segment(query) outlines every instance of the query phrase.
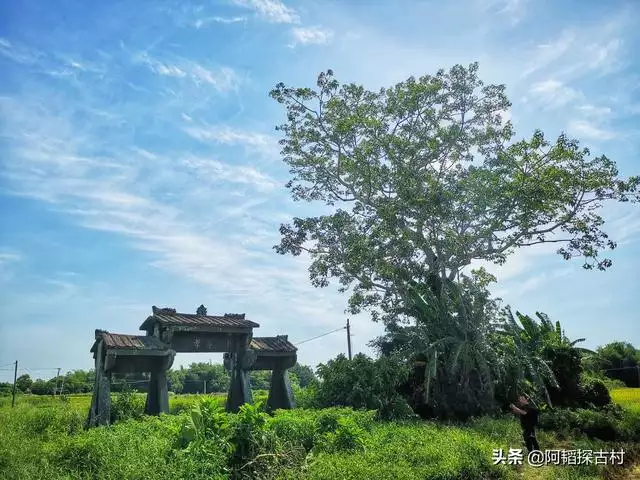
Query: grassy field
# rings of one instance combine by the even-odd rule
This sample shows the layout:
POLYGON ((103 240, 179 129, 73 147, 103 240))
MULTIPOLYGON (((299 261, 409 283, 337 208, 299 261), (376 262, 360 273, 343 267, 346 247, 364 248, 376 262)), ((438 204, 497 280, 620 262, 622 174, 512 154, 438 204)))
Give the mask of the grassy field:
MULTIPOLYGON (((521 432, 517 423, 512 417, 478 419, 459 425, 424 421, 376 422, 371 414, 340 409, 282 411, 271 417, 252 411, 241 415, 218 414, 206 416, 212 423, 208 425, 189 411, 202 398, 196 395, 172 396, 170 400, 172 415, 123 421, 107 428, 82 430, 90 400, 90 395, 78 395, 62 400, 49 397, 19 397, 15 409, 4 398, 0 403, 0 478, 9 480, 18 479, 218 479, 229 478, 228 467, 235 459, 225 445, 235 441, 236 453, 242 450, 251 459, 235 470, 248 472, 246 478, 267 478, 320 480, 419 479, 565 479, 633 478, 630 470, 612 471, 597 465, 532 467, 528 465, 493 465, 492 449, 522 448, 521 432), (251 445, 260 445, 260 450, 251 451, 251 445), (192 427, 202 421, 202 427, 192 427)), ((626 446, 578 437, 563 437, 549 431, 540 431, 539 440, 543 449, 618 450, 626 446)), ((622 389, 612 392, 613 398, 627 409, 635 411, 639 404, 638 389, 622 389)), ((221 406, 224 402, 224 395, 213 395, 211 404, 221 406)), ((255 396, 263 401, 263 391, 255 396)))
MULTIPOLYGON (((18 395, 16 398, 16 405, 19 406, 27 405, 35 407, 44 406, 50 406, 60 404, 66 404, 76 409, 88 412, 91 402, 92 394, 73 394, 66 395, 62 398, 49 396, 27 395, 18 395)), ((188 409, 203 396, 194 394, 176 395, 172 394, 169 398, 170 402, 170 413, 174 414, 188 409)), ((226 394, 222 393, 207 394, 207 397, 215 399, 222 408, 225 404, 226 394)), ((266 401, 267 395, 267 391, 255 391, 253 394, 255 401, 266 401)), ((0 397, 0 408, 11 407, 11 397, 0 397)), ((136 394, 143 402, 146 394, 136 394)), ((112 403, 117 399, 117 394, 112 394, 112 403)))
POLYGON ((610 391, 610 393, 613 401, 621 405, 626 409, 630 411, 636 412, 640 415, 640 388, 619 388, 610 391))

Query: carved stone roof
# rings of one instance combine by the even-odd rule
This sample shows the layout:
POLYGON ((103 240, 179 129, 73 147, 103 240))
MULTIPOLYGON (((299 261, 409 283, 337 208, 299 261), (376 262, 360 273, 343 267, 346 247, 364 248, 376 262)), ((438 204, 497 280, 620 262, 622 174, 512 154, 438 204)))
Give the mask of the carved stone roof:
POLYGON ((159 323, 163 325, 169 325, 199 327, 212 327, 250 329, 259 327, 259 324, 246 319, 244 314, 239 314, 227 313, 222 316, 204 315, 178 313, 175 309, 169 308, 160 308, 153 306, 152 308, 153 314, 140 326, 140 330, 151 330, 154 323, 159 323))
POLYGON ((158 339, 154 337, 150 336, 135 335, 112 333, 104 330, 96 330, 95 335, 96 340, 90 351, 95 352, 99 341, 102 340, 105 346, 109 349, 145 350, 168 351, 169 347, 158 339))
POLYGON ((293 353, 297 351, 297 349, 293 344, 288 341, 288 336, 282 335, 283 336, 269 337, 253 337, 250 344, 250 349, 260 352, 279 352, 286 353, 290 352, 293 353))

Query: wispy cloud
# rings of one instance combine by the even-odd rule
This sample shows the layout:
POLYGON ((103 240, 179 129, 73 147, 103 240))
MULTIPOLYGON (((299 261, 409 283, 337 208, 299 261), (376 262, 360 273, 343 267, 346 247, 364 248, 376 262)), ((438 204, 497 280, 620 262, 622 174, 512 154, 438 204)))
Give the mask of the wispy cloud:
POLYGON ((612 109, 610 107, 602 106, 596 106, 589 104, 581 105, 577 109, 583 114, 589 116, 600 117, 604 117, 609 115, 612 113, 612 109))
POLYGON ((535 83, 531 88, 531 93, 549 107, 561 107, 577 99, 583 97, 581 93, 557 80, 551 79, 535 83))
POLYGON ((11 270, 12 265, 22 260, 22 255, 14 251, 0 249, 0 283, 8 282, 13 276, 12 268, 11 270))
POLYGON ((514 26, 520 23, 525 18, 530 0, 479 0, 481 6, 490 13, 494 13, 502 16, 507 19, 510 25, 514 26))
POLYGON ((275 23, 292 24, 300 23, 300 19, 295 10, 287 6, 282 2, 278 0, 234 0, 235 5, 251 9, 260 17, 269 22, 275 23))
POLYGON ((238 145, 243 146, 252 151, 255 151, 270 155, 276 155, 279 148, 277 139, 273 136, 257 132, 246 131, 232 128, 227 126, 190 126, 183 129, 187 134, 196 139, 205 142, 211 142, 225 145, 236 146, 238 145))
POLYGON ((293 38, 293 42, 291 46, 312 44, 325 45, 331 42, 334 35, 332 31, 318 26, 312 27, 295 27, 291 29, 291 34, 293 38))
POLYGON ((537 71, 541 70, 548 66, 566 54, 575 43, 576 37, 575 33, 571 31, 566 30, 562 32, 558 38, 548 43, 538 45, 532 54, 532 58, 530 61, 529 67, 524 70, 521 77, 526 77, 537 71))
POLYGON ((210 178, 217 182, 224 182, 239 183, 249 185, 261 192, 270 192, 280 185, 276 180, 255 168, 250 166, 234 166, 212 159, 189 156, 183 160, 184 164, 189 168, 195 171, 197 175, 210 178))
POLYGON ((226 24, 245 23, 247 19, 245 16, 226 17, 216 16, 212 16, 210 17, 200 18, 194 21, 193 25, 198 29, 203 27, 212 23, 226 24))
POLYGON ((622 37, 625 31, 634 26, 629 21, 629 16, 617 12, 610 18, 595 24, 582 26, 581 28, 567 27, 554 39, 546 43, 537 45, 531 53, 529 64, 522 73, 522 77, 527 77, 535 73, 544 72, 551 68, 556 77, 566 81, 578 78, 586 74, 607 75, 615 72, 625 65, 625 58, 626 54, 622 37))
POLYGON ((21 260, 22 256, 19 254, 15 253, 11 253, 4 251, 0 251, 0 266, 4 265, 21 260))
POLYGON ((0 37, 0 55, 1 55, 15 62, 23 64, 34 64, 43 56, 38 52, 21 45, 15 45, 7 39, 0 37))
POLYGON ((584 120, 572 120, 569 124, 568 130, 573 134, 587 139, 598 140, 609 140, 614 138, 618 135, 614 131, 605 129, 591 122, 584 120))
POLYGON ((587 60, 589 69, 596 70, 602 70, 604 74, 614 70, 620 64, 617 60, 617 55, 620 53, 623 42, 621 38, 615 38, 600 44, 596 43, 587 45, 585 51, 586 49, 587 60))
POLYGON ((619 246, 620 246, 640 241, 640 214, 636 211, 629 213, 623 217, 613 221, 612 226, 613 238, 615 238, 619 246))
POLYGON ((205 84, 213 87, 217 90, 223 92, 237 90, 242 82, 242 77, 235 72, 232 68, 224 66, 217 69, 210 69, 194 61, 178 60, 174 63, 157 60, 144 52, 134 57, 134 61, 145 64, 151 71, 159 75, 163 76, 179 78, 189 78, 198 85, 205 84))
MULTIPOLYGON (((153 266, 213 289, 220 295, 246 295, 262 293, 259 303, 278 297, 277 289, 286 286, 294 291, 310 289, 303 269, 289 274, 280 267, 288 262, 272 253, 273 236, 254 237, 254 232, 264 229, 262 218, 271 214, 267 204, 279 193, 277 180, 254 165, 222 162, 203 155, 191 154, 189 149, 163 154, 135 145, 120 145, 104 150, 107 140, 99 136, 109 128, 109 118, 92 116, 90 121, 77 122, 77 118, 88 118, 81 104, 46 102, 46 95, 32 95, 28 98, 2 98, 0 112, 7 121, 1 136, 10 142, 9 154, 0 165, 0 173, 11 185, 11 193, 48 202, 50 208, 73 219, 76 224, 85 228, 119 235, 128 240, 133 248, 149 254, 153 266), (251 193, 241 202, 233 194, 239 185, 251 193), (238 237, 257 241, 239 242, 238 237), (220 223, 230 223, 228 228, 220 223)), ((238 145, 258 150, 267 149, 274 139, 267 135, 221 127, 209 131, 208 140, 217 144, 238 145)), ((0 260, 13 260, 15 256, 8 251, 0 260)))

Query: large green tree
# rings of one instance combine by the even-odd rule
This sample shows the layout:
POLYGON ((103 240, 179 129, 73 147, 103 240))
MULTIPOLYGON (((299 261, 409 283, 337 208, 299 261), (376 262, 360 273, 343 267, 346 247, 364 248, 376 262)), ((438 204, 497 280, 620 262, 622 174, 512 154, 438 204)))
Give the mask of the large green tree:
POLYGON ((282 155, 293 176, 287 185, 295 200, 321 202, 335 209, 329 214, 297 219, 280 227, 281 241, 275 248, 279 253, 297 255, 307 251, 311 258, 310 275, 313 286, 324 287, 337 278, 343 291, 352 288, 348 306, 353 314, 369 307, 375 319, 394 320, 405 311, 408 284, 429 284, 436 292, 443 283, 453 281, 475 259, 501 264, 518 248, 553 242, 564 259, 581 257, 585 268, 607 269, 612 262, 601 253, 617 245, 605 232, 599 209, 605 201, 637 201, 639 178, 620 179, 615 163, 605 156, 595 156, 563 133, 553 141, 537 130, 530 138, 515 140, 512 124, 503 117, 510 106, 503 85, 484 85, 478 75, 477 63, 417 78, 412 77, 392 87, 373 92, 355 84, 340 85, 330 70, 318 76, 317 88, 293 88, 279 83, 270 95, 286 109, 286 122, 277 128, 282 134, 282 155))
POLYGON ((295 377, 300 387, 304 388, 317 382, 316 376, 312 368, 309 366, 296 363, 293 367, 289 369, 289 373, 292 378, 295 377))
POLYGON ((24 393, 25 392, 30 391, 33 381, 30 376, 29 374, 24 374, 18 377, 17 376, 16 382, 15 382, 17 390, 24 393))

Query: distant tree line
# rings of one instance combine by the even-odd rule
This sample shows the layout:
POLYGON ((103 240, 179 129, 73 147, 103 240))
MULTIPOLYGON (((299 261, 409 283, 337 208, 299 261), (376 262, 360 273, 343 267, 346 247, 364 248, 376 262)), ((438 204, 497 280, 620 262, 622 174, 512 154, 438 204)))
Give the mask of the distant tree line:
POLYGON ((631 343, 625 342, 612 342, 597 349, 595 355, 590 356, 585 359, 584 364, 585 369, 589 371, 603 371, 606 376, 614 380, 622 381, 627 387, 640 388, 640 349, 635 348, 631 343))
MULTIPOLYGON (((206 389, 206 393, 226 392, 229 386, 229 374, 222 364, 213 364, 202 362, 168 371, 169 390, 176 393, 202 393, 206 389)), ((16 382, 16 390, 21 393, 28 393, 38 395, 53 395, 56 389, 66 394, 87 393, 92 391, 95 375, 95 370, 74 370, 58 377, 54 376, 46 380, 42 379, 34 379, 28 374, 19 375, 16 382)), ((112 392, 120 392, 126 385, 133 390, 145 392, 148 386, 149 374, 145 373, 134 373, 123 375, 114 375, 112 379, 112 392)), ((306 387, 316 380, 313 369, 305 365, 297 364, 288 371, 292 384, 302 387, 306 387)), ((271 375, 271 371, 251 371, 250 376, 252 387, 257 390, 268 389, 271 375)), ((10 395, 12 391, 12 383, 6 382, 0 382, 0 395, 10 395)))

